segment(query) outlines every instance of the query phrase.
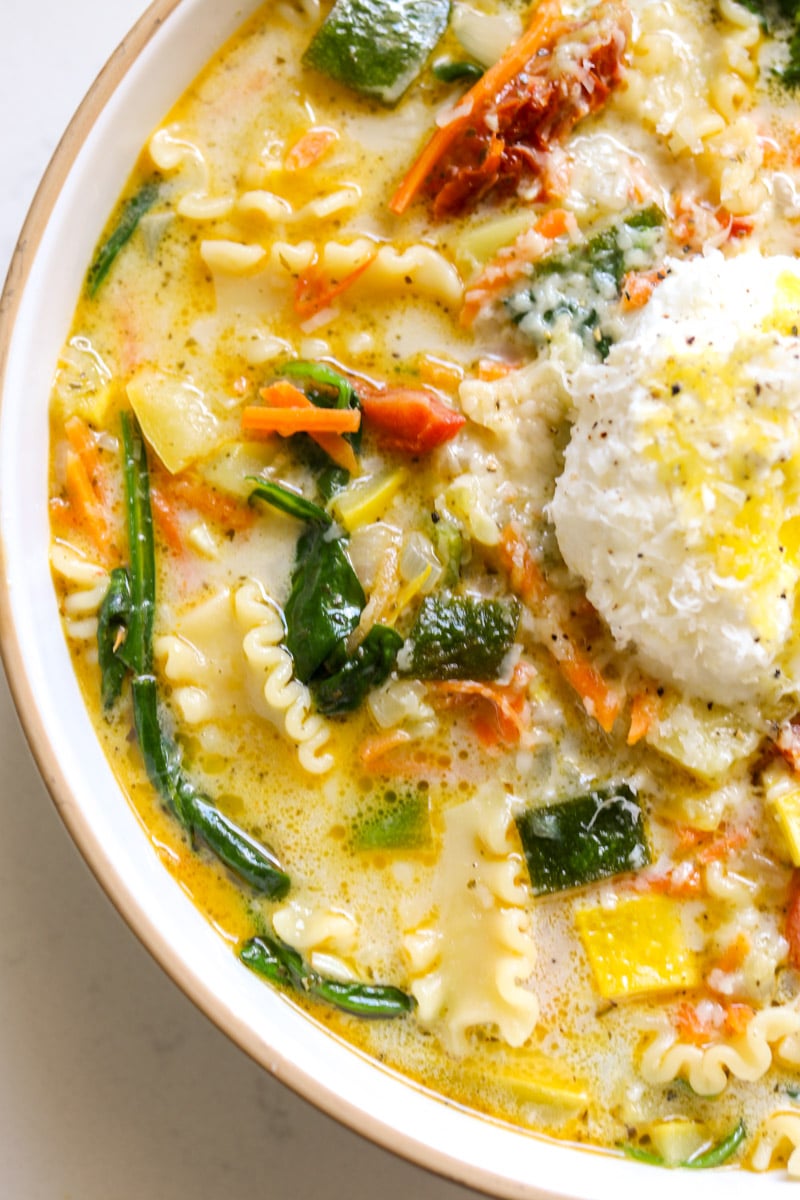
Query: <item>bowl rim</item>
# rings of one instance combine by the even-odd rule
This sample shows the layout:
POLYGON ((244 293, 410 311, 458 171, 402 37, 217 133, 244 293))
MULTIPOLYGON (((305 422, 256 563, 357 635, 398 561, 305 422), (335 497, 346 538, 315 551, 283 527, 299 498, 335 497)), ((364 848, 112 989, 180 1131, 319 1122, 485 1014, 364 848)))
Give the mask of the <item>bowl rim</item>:
MULTIPOLYGON (((535 1148, 545 1143, 560 1156, 579 1155, 585 1164, 587 1182, 574 1189, 574 1180, 557 1191, 536 1181, 459 1158, 454 1152, 390 1124, 388 1120, 348 1100, 286 1055, 278 1044, 270 1045, 268 1056, 260 1035, 218 996, 208 981, 176 957, 173 944, 156 922, 143 910, 74 795, 50 738, 26 664, 24 648, 14 618, 8 584, 9 559, 4 530, 0 524, 0 654, 17 714, 39 773, 70 836, 105 893, 133 933, 170 978, 215 1025, 254 1061, 320 1110, 362 1136, 407 1161, 460 1184, 512 1200, 588 1200, 608 1195, 603 1170, 592 1180, 592 1169, 610 1156, 592 1147, 558 1142, 529 1130, 517 1131, 433 1093, 348 1045, 348 1051, 369 1061, 371 1066, 435 1101, 445 1110, 463 1112, 465 1129, 474 1122, 501 1127, 511 1136, 527 1139, 534 1151, 531 1169, 535 1170, 535 1148)), ((16 320, 48 222, 85 142, 131 67, 173 14, 196 0, 153 0, 105 63, 84 97, 58 143, 35 194, 13 252, 0 300, 0 417, 5 406, 5 389, 16 320)), ((631 1185, 630 1196, 646 1179, 655 1200, 671 1196, 674 1182, 669 1172, 654 1173, 650 1167, 613 1157, 615 1168, 631 1185)), ((249 0, 248 11, 255 11, 257 0, 249 0)), ((751 1172, 740 1172, 752 1186, 751 1172)))

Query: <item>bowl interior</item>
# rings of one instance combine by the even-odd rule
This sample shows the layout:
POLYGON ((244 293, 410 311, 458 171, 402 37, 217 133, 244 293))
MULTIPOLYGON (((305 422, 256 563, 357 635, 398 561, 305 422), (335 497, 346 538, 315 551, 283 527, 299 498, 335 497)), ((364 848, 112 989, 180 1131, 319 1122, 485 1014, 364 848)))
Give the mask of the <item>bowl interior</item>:
MULTIPOLYGON (((157 0, 106 68, 67 132, 35 201, 13 262, 0 313, 0 562, 0 630, 4 659, 20 714, 42 774, 65 821, 94 872, 128 922, 174 979, 222 1029, 263 1065, 322 1108, 359 1131, 415 1161, 475 1187, 508 1197, 633 1195, 644 1184, 655 1198, 672 1196, 676 1177, 613 1156, 558 1145, 457 1108, 379 1066, 320 1027, 247 971, 160 864, 101 752, 80 695, 62 632, 48 565, 48 397, 54 370, 95 242, 148 135, 216 49, 257 6, 255 0, 233 5, 210 0, 157 0)), ((724 1178, 729 1197, 767 1193, 778 1181, 733 1172, 724 1178)), ((681 1182, 688 1197, 699 1196, 704 1182, 697 1175, 681 1182)))

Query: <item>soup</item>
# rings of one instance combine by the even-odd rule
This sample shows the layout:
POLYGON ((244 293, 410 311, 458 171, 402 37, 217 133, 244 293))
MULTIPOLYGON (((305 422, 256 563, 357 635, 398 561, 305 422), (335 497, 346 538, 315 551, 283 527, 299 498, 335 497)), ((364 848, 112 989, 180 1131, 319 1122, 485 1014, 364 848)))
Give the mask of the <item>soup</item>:
POLYGON ((100 739, 155 851, 247 968, 369 1055, 457 1103, 526 1130, 663 1164, 800 1171, 800 641, 793 625, 800 570, 800 443, 796 373, 800 308, 794 30, 785 16, 732 3, 438 3, 318 5, 310 0, 265 7, 224 47, 150 138, 98 245, 55 376, 51 412, 51 562, 73 661, 100 739))

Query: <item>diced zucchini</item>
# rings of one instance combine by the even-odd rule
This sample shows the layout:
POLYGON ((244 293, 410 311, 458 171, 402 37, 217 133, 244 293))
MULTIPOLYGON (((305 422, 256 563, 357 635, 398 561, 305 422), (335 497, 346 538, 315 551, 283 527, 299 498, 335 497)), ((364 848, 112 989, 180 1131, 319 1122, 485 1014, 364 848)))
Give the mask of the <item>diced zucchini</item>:
POLYGON ((337 0, 304 54, 304 63, 335 79, 363 95, 374 98, 389 106, 395 104, 417 76, 446 28, 450 11, 450 0, 337 0))
POLYGON ((673 705, 646 735, 646 741, 662 754, 701 778, 711 782, 723 777, 736 762, 751 755, 760 743, 761 733, 743 724, 739 715, 697 700, 681 700, 673 705))
POLYGON ((485 600, 472 597, 425 597, 410 637, 411 649, 410 674, 423 679, 463 679, 486 680, 497 678, 501 673, 505 659, 513 644, 519 619, 520 607, 516 600, 507 601, 485 600))
POLYGON ((388 791, 378 811, 371 811, 358 819, 354 826, 352 840, 353 847, 358 850, 401 850, 418 848, 429 844, 431 836, 429 809, 427 798, 420 792, 399 796, 394 792, 388 791))
POLYGON ((332 505, 333 512, 339 522, 349 533, 362 525, 374 522, 382 517, 407 478, 406 472, 401 468, 394 471, 387 471, 366 479, 361 478, 337 493, 332 505))
POLYGON ((141 428, 148 442, 168 471, 175 474, 215 450, 220 439, 220 426, 217 418, 207 405, 204 393, 184 379, 169 375, 153 367, 143 367, 127 384, 127 394, 141 428))
POLYGON ((586 951, 598 990, 604 998, 615 999, 695 987, 702 981, 698 958, 688 945, 683 927, 680 902, 670 897, 658 895, 642 895, 619 901, 613 908, 589 907, 579 909, 576 914, 577 928, 586 951))
POLYGON ((534 894, 548 894, 584 885, 599 879, 642 868, 651 861, 642 812, 635 791, 625 783, 542 808, 529 808, 517 818, 517 825, 525 854, 534 894))

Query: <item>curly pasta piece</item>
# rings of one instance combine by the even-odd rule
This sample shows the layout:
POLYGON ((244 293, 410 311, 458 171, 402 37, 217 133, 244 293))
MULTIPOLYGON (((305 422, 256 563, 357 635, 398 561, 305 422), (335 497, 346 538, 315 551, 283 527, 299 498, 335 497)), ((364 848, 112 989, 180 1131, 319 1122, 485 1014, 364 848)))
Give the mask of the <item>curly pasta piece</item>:
POLYGON ((260 265, 266 256, 264 248, 256 243, 241 243, 226 239, 206 239, 200 243, 200 255, 207 266, 213 271, 225 272, 234 275, 246 274, 260 265))
POLYGON ((157 660, 161 661, 163 674, 172 689, 171 699, 182 721, 190 726, 207 727, 201 739, 208 749, 215 738, 212 723, 243 705, 246 698, 239 635, 233 619, 232 599, 230 588, 223 588, 195 605, 176 622, 172 633, 155 637, 154 650, 157 660))
POLYGON ((67 584, 61 606, 66 633, 75 640, 91 640, 97 634, 98 613, 109 584, 109 573, 100 565, 89 560, 78 550, 68 543, 58 540, 51 546, 50 559, 52 570, 67 584))
POLYGON ((788 1005, 781 1005, 759 1011, 751 1019, 743 1033, 705 1047, 681 1042, 672 1029, 659 1033, 645 1051, 641 1066, 642 1077, 650 1084, 666 1084, 680 1076, 687 1079, 694 1091, 703 1096, 716 1095, 727 1087, 729 1075, 750 1082, 760 1079, 769 1069, 774 1057, 793 1065, 800 1060, 800 1010, 788 1005))
POLYGON ((356 923, 354 918, 343 909, 320 905, 311 900, 294 898, 275 910, 272 915, 273 929, 282 940, 305 956, 313 968, 340 979, 352 979, 357 975, 348 963, 356 947, 356 923))
POLYGON ((310 712, 311 700, 307 687, 293 677, 293 658, 283 645, 284 627, 280 612, 267 597, 259 583, 249 579, 237 589, 234 602, 237 621, 244 634, 243 649, 251 680, 255 684, 262 710, 266 704, 266 713, 297 747, 298 760, 304 769, 313 774, 324 774, 334 765, 332 753, 322 751, 330 736, 330 726, 321 716, 310 712))
POLYGON ((258 214, 270 223, 287 224, 306 221, 310 219, 319 221, 356 207, 361 199, 361 190, 354 184, 343 184, 342 186, 319 197, 296 209, 287 200, 272 192, 264 190, 251 190, 242 194, 237 203, 238 210, 246 214, 258 214))
POLYGON ((172 128, 162 128, 151 137, 148 147, 149 154, 155 166, 164 173, 182 172, 190 180, 189 189, 177 203, 177 212, 184 217, 196 220, 213 220, 223 218, 231 212, 234 203, 233 196, 214 197, 210 193, 210 172, 205 156, 196 144, 179 136, 172 128))
POLYGON ((478 1026, 494 1026, 509 1045, 520 1046, 530 1036, 539 1014, 538 998, 525 986, 534 967, 535 955, 521 857, 512 838, 514 800, 492 784, 483 786, 471 800, 446 811, 442 851, 436 871, 432 911, 403 936, 412 979, 411 990, 418 1003, 421 1023, 441 1029, 444 1042, 453 1053, 464 1054, 468 1048, 467 1031, 478 1026))
POLYGON ((757 1144, 751 1159, 752 1168, 757 1171, 765 1171, 770 1169, 774 1155, 778 1152, 787 1149, 791 1151, 787 1164, 787 1174, 794 1179, 800 1178, 800 1113, 784 1111, 771 1114, 763 1123, 759 1132, 757 1144))

